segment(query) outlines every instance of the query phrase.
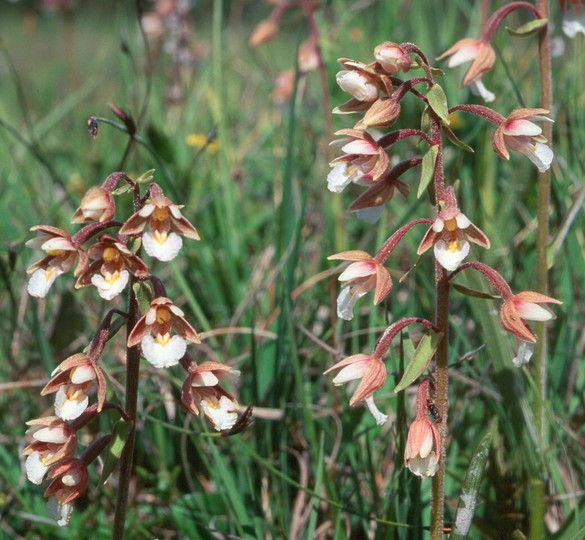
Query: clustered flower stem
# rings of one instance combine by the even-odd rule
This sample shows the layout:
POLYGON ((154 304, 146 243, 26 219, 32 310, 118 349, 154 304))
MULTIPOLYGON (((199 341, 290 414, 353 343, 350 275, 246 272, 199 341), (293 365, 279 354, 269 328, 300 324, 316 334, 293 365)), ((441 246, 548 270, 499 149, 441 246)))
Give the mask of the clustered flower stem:
MULTIPOLYGON (((55 393, 55 415, 28 421, 31 443, 24 449, 27 478, 35 484, 46 484, 47 512, 63 527, 69 523, 75 500, 85 493, 89 478, 88 467, 114 438, 110 433, 96 438, 77 458, 78 432, 106 410, 116 410, 127 425, 122 431, 126 436, 119 460, 119 475, 112 538, 119 540, 124 537, 136 440, 140 365, 142 357, 156 368, 169 368, 180 363, 188 373, 181 394, 181 402, 185 410, 195 415, 202 411, 217 431, 231 431, 238 421, 237 402, 221 385, 221 379, 237 376, 239 372, 217 362, 204 362, 198 365, 187 351, 188 344, 201 342, 198 334, 185 318, 182 310, 169 299, 163 281, 151 273, 142 257, 142 252, 162 262, 175 259, 183 244, 182 237, 199 240, 198 230, 181 214, 181 208, 165 196, 160 186, 150 182, 154 171, 149 171, 134 181, 124 173, 113 173, 100 185, 89 188, 72 218, 72 222, 86 224, 74 235, 46 224, 31 228, 40 235, 26 243, 28 247, 42 248, 46 256, 29 267, 28 293, 38 298, 44 298, 57 278, 75 268, 76 288, 93 285, 104 300, 111 301, 126 288, 128 303, 127 313, 115 308, 107 311, 86 349, 62 361, 40 395, 55 393), (122 327, 112 323, 115 314, 126 320, 126 388, 124 409, 109 400, 103 365, 107 343, 122 327), (133 215, 124 222, 115 221, 116 197, 128 192, 133 196, 133 215), (150 303, 145 314, 141 315, 135 287, 140 289, 141 298, 150 303), (97 403, 89 405, 91 390, 97 386, 97 403), (150 183, 142 196, 140 185, 150 183), (107 228, 116 231, 103 234, 107 228)), ((233 433, 240 431, 250 422, 244 416, 233 433)))
MULTIPOLYGON (((136 437, 136 420, 138 397, 138 391, 140 360, 140 350, 137 345, 126 349, 126 381, 125 412, 131 424, 126 442, 120 458, 116 504, 112 537, 116 540, 124 539, 125 522, 128 505, 130 480, 132 476, 136 437)), ((134 280, 130 279, 127 327, 127 335, 128 337, 139 319, 138 305, 133 286, 134 280)))
MULTIPOLYGON (((341 360, 324 373, 339 370, 332 383, 336 386, 358 380, 358 386, 350 400, 350 407, 362 403, 380 426, 389 418, 374 405, 374 393, 386 383, 384 358, 394 337, 411 323, 423 324, 426 333, 395 389, 397 393, 416 382, 427 369, 430 375, 419 382, 416 417, 409 429, 403 462, 411 472, 421 477, 432 477, 431 538, 441 540, 444 532, 446 443, 448 439, 449 385, 449 303, 451 280, 466 268, 476 270, 502 297, 499 319, 502 328, 523 342, 512 362, 517 366, 528 362, 530 345, 539 341, 525 320, 545 321, 555 317, 543 304, 561 303, 541 292, 523 291, 514 295, 510 286, 494 268, 479 262, 462 263, 470 251, 470 242, 489 250, 490 240, 460 209, 455 187, 445 173, 443 158, 443 136, 459 146, 465 146, 448 128, 449 114, 460 111, 474 115, 495 125, 492 149, 504 160, 510 160, 510 150, 523 154, 542 172, 550 168, 553 157, 542 129, 534 122, 549 122, 549 108, 513 110, 507 117, 483 105, 464 104, 448 107, 446 97, 425 57, 414 44, 385 42, 374 48, 374 62, 365 63, 345 58, 338 60, 344 69, 336 75, 338 85, 352 97, 333 111, 339 113, 356 113, 363 115, 352 128, 339 130, 336 134, 346 136, 336 143, 345 154, 331 162, 332 169, 327 178, 329 191, 339 193, 352 183, 368 187, 348 208, 370 224, 377 220, 397 188, 406 198, 410 188, 399 178, 412 169, 422 165, 420 196, 426 192, 434 206, 434 219, 420 218, 410 221, 389 236, 374 257, 362 250, 346 251, 332 255, 328 259, 350 261, 338 278, 345 285, 337 298, 337 313, 340 318, 352 320, 354 307, 361 297, 372 291, 376 306, 391 293, 393 284, 385 265, 405 236, 414 232, 414 226, 423 223, 429 226, 417 249, 420 257, 432 248, 435 258, 435 303, 434 324, 421 317, 407 317, 393 323, 385 330, 371 354, 358 353, 341 360), (401 101, 407 97, 417 99, 424 108, 421 130, 405 127, 374 138, 369 128, 389 128, 397 122, 401 112, 401 101), (425 157, 412 157, 392 167, 387 152, 397 156, 394 145, 410 137, 426 141, 427 148, 425 157), (422 67, 426 76, 403 80, 395 74, 422 67), (413 87, 425 82, 426 90, 413 87)), ((535 8, 526 2, 512 2, 490 17, 481 39, 462 39, 438 58, 450 56, 449 67, 472 60, 472 64, 462 83, 487 101, 495 100, 495 95, 485 89, 480 77, 493 66, 496 57, 489 41, 506 16, 515 9, 528 8, 536 18, 541 18, 535 8)))

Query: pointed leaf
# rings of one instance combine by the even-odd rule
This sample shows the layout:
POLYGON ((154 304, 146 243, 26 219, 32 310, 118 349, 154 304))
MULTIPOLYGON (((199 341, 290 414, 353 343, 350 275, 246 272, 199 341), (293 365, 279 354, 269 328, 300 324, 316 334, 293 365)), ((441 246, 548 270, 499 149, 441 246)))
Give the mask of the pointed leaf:
POLYGON ((449 127, 442 125, 443 131, 449 140, 454 144, 460 148, 471 153, 474 153, 474 149, 469 146, 459 139, 449 127))
POLYGON ((123 420, 118 420, 114 426, 112 431, 113 436, 106 450, 103 454, 105 456, 104 461, 104 465, 99 483, 104 484, 108 479, 119 460, 125 445, 129 433, 131 428, 131 422, 127 422, 123 420))
POLYGON ((443 333, 434 333, 423 336, 414 354, 408 364, 402 378, 394 390, 396 393, 404 389, 414 382, 426 369, 430 360, 434 354, 438 345, 443 337, 443 333))
POLYGON ((133 285, 133 289, 136 296, 139 308, 139 312, 143 314, 147 312, 154 297, 154 295, 151 284, 148 282, 142 282, 140 283, 136 283, 133 285))
POLYGON ((471 459, 467 471, 465 479, 462 486, 453 527, 453 531, 450 536, 450 540, 463 540, 467 537, 471 527, 473 517, 479 494, 479 488, 489 453, 492 436, 491 430, 483 437, 471 459))
POLYGON ((486 299, 500 299, 501 297, 500 295, 496 295, 492 294, 486 292, 473 289, 458 284, 452 283, 452 286, 459 292, 465 295, 472 297, 486 299))
POLYGON ((447 100, 446 96, 441 86, 437 84, 434 84, 427 93, 428 102, 433 111, 437 114, 444 124, 448 125, 450 124, 447 100))
POLYGON ((436 160, 438 153, 439 145, 435 145, 430 148, 424 156, 422 160, 421 171, 421 177, 419 187, 417 193, 417 198, 420 198, 427 188, 433 177, 434 173, 436 160))
POLYGON ((539 32, 548 25, 549 19, 543 18, 541 19, 536 19, 528 22, 515 29, 510 28, 506 26, 506 30, 512 35, 518 37, 527 37, 539 32))

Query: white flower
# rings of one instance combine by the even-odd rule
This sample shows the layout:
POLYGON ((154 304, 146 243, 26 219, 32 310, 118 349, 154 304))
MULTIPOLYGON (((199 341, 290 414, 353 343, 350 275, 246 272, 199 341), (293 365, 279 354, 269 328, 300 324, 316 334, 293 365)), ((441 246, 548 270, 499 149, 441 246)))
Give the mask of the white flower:
POLYGON ((339 294, 337 300, 337 316, 348 321, 353 320, 353 309, 358 300, 368 292, 354 287, 349 286, 342 289, 339 294))
POLYGON ((109 301, 122 292, 129 280, 129 271, 123 270, 120 272, 116 271, 112 274, 108 272, 105 277, 100 274, 94 274, 91 278, 91 282, 97 289, 99 295, 106 300, 109 301))
POLYGON ((345 187, 351 183, 354 178, 361 176, 361 174, 358 174, 357 168, 353 168, 351 171, 346 162, 338 164, 332 168, 327 177, 328 188, 330 192, 341 193, 345 187))
POLYGON ((163 335, 158 335, 156 340, 150 333, 142 339, 141 344, 143 356, 156 368, 165 368, 173 366, 179 363, 180 359, 185 355, 187 345, 185 340, 181 336, 175 335, 171 337, 167 334, 163 335))
POLYGON ((182 238, 177 234, 173 232, 169 234, 156 232, 152 235, 150 231, 143 234, 142 240, 145 251, 152 257, 165 262, 169 261, 175 258, 179 252, 182 246, 182 238))
MULTIPOLYGON (((529 362, 533 354, 534 350, 534 344, 524 341, 522 341, 519 346, 516 356, 512 359, 514 367, 520 367, 525 364, 529 362)), ((541 320, 547 320, 546 318, 541 320)))
POLYGON ((387 422, 388 416, 382 413, 377 407, 374 402, 373 396, 370 396, 364 399, 364 403, 369 412, 372 414, 377 424, 378 425, 382 425, 387 422))
POLYGON ((480 77, 479 79, 469 85, 472 94, 480 97, 487 103, 495 101, 495 94, 488 90, 485 86, 480 77))
POLYGON ((574 39, 579 32, 585 35, 585 5, 573 4, 571 8, 564 14, 562 27, 563 31, 567 37, 574 39))
POLYGON ((49 467, 48 465, 45 465, 45 461, 42 454, 38 452, 34 452, 28 456, 25 462, 25 468, 28 480, 36 485, 40 485, 43 481, 45 475, 49 467))
POLYGON ((345 70, 337 73, 336 80, 341 89, 346 92, 359 101, 368 102, 372 102, 377 100, 379 95, 379 90, 377 86, 371 82, 367 77, 355 70, 345 70))
POLYGON ((59 388, 55 397, 55 414, 60 418, 64 420, 72 420, 80 416, 85 410, 88 407, 89 399, 81 386, 74 384, 69 385, 64 385, 59 388))
POLYGON ((53 519, 57 520, 57 522, 60 527, 64 527, 68 525, 72 511, 72 503, 61 504, 57 501, 56 497, 52 496, 48 500, 46 504, 46 511, 53 519))
POLYGON ((48 269, 40 268, 33 272, 28 282, 27 291, 31 296, 39 298, 44 298, 47 294, 50 288, 58 276, 64 272, 60 268, 54 267, 49 267, 48 269))
POLYGON ((200 401, 200 406, 202 410, 217 431, 228 430, 234 426, 238 417, 236 410, 236 405, 228 397, 224 395, 218 401, 216 397, 208 397, 200 401))
POLYGON ((542 173, 549 169, 552 163, 554 156, 554 154, 550 147, 543 143, 538 142, 534 143, 528 143, 522 146, 514 147, 513 144, 509 144, 511 148, 525 155, 538 169, 542 173))

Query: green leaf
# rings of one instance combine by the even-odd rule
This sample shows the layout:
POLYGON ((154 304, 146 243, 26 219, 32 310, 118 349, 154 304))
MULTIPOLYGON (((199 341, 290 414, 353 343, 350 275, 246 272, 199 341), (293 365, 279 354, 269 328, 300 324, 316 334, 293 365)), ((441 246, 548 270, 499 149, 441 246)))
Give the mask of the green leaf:
POLYGON ((457 146, 462 149, 471 153, 474 153, 474 149, 469 146, 459 139, 449 127, 445 125, 442 125, 442 129, 445 134, 450 141, 457 146))
POLYGON ((441 86, 437 84, 434 84, 427 93, 427 97, 429 105, 433 111, 437 114, 444 124, 448 125, 450 124, 447 100, 446 96, 441 86))
POLYGON ((438 153, 439 148, 438 145, 433 145, 427 152, 424 156, 422 160, 421 173, 421 177, 419 187, 417 193, 417 198, 420 198, 425 191, 432 179, 433 178, 436 160, 438 153))
POLYGON ((434 354, 438 345, 443 337, 443 333, 434 333, 423 336, 421 340, 406 368, 402 378, 394 390, 396 393, 404 389, 414 382, 426 369, 431 358, 434 354))
POLYGON ((548 19, 545 18, 541 19, 536 19, 526 23, 515 29, 510 28, 506 26, 506 30, 512 35, 518 37, 526 37, 530 36, 539 32, 548 25, 548 19))
POLYGON ((465 295, 472 297, 486 299, 500 299, 501 297, 500 295, 496 295, 463 286, 458 284, 452 283, 452 286, 459 292, 465 295))
POLYGON ((119 460, 123 450, 131 428, 131 423, 121 419, 116 422, 113 429, 112 438, 104 453, 105 454, 104 465, 100 479, 100 483, 104 484, 108 479, 119 460))
POLYGON ((460 494, 452 532, 450 536, 450 540, 461 540, 467 538, 472 522, 478 497, 480 484, 486 464, 489 452, 492 435, 491 430, 483 437, 470 461, 460 494))
POLYGON ((143 282, 139 283, 134 283, 133 288, 139 307, 140 313, 146 313, 149 308, 154 295, 151 284, 148 282, 143 282))

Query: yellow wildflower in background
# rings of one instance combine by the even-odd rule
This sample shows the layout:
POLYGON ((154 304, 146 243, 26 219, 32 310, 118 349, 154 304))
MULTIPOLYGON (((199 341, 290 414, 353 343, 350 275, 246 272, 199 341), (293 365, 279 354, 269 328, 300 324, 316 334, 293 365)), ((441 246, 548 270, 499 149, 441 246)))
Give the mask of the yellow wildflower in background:
POLYGON ((201 149, 205 148, 210 154, 216 154, 218 150, 218 144, 216 140, 209 141, 206 135, 202 133, 194 133, 186 136, 185 141, 188 146, 196 148, 201 149))

